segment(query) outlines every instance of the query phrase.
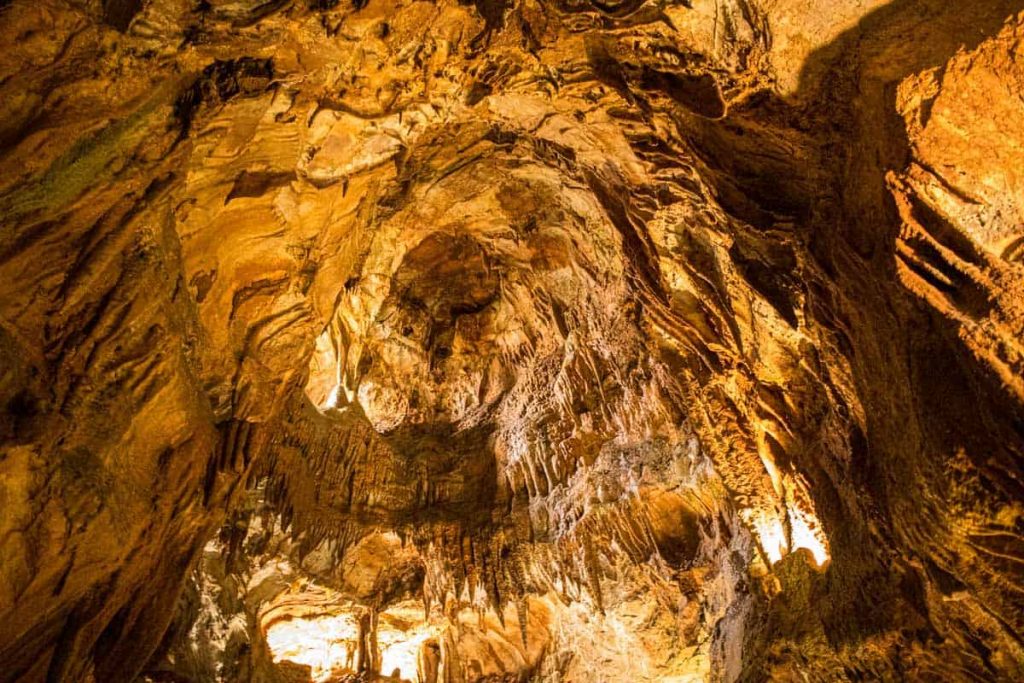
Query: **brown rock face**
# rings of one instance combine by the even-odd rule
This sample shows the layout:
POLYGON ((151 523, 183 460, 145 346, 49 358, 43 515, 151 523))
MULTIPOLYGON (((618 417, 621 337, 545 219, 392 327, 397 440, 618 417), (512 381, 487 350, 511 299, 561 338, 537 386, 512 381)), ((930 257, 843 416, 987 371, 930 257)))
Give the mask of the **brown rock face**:
POLYGON ((1013 681, 1024 677, 1024 3, 1011 1, 869 0, 339 0, 249 2, 11 0, 0 4, 0 451, 0 681, 92 682, 479 681, 1013 681))

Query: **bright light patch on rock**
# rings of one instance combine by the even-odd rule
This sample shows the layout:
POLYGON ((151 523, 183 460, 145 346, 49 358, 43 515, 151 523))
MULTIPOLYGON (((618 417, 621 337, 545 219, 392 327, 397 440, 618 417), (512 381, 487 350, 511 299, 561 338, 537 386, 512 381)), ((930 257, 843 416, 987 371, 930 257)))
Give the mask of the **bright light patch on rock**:
POLYGON ((441 633, 441 627, 424 622, 422 604, 411 602, 394 606, 379 615, 377 635, 381 659, 380 672, 416 683, 425 683, 420 679, 421 663, 424 658, 423 648, 427 640, 432 638, 436 639, 441 633))
POLYGON ((276 622, 267 629, 266 639, 275 662, 289 661, 310 667, 313 679, 318 682, 330 679, 333 671, 353 671, 356 664, 355 657, 358 649, 359 631, 358 621, 354 615, 345 613, 308 618, 296 617, 276 622))
POLYGON ((793 549, 804 548, 811 552, 818 566, 822 565, 830 559, 826 538, 820 528, 820 524, 816 518, 791 504, 788 508, 790 529, 793 549))

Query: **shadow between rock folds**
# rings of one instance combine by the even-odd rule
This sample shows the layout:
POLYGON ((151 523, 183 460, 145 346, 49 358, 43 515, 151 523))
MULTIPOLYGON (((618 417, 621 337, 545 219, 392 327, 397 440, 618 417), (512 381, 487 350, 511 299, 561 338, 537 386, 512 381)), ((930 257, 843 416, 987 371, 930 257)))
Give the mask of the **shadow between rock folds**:
POLYGON ((167 3, 112 7, 12 3, 4 7, 0 179, 1 502, 0 530, 0 680, 289 680, 389 677, 424 681, 559 680, 626 680, 1015 680, 1021 676, 1020 517, 1024 414, 1019 156, 1022 7, 994 0, 963 8, 927 0, 771 2, 547 2, 167 3))

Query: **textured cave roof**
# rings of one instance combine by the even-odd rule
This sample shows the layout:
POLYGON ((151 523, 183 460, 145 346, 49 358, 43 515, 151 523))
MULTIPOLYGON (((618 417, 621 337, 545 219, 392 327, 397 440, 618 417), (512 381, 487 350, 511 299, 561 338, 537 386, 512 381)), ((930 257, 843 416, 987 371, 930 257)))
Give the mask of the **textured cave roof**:
POLYGON ((414 598, 456 623, 475 610, 482 626, 471 637, 518 654, 494 658, 495 674, 582 681, 617 625, 637 638, 637 654, 608 661, 608 681, 692 675, 698 680, 1020 680, 1024 675, 1024 481, 1024 4, 1010 1, 868 0, 573 0, 111 1, 9 0, 0 12, 0 479, 0 681, 130 681, 181 644, 183 613, 208 608, 208 587, 262 577, 227 609, 268 619, 301 571, 358 604, 385 611, 414 598))

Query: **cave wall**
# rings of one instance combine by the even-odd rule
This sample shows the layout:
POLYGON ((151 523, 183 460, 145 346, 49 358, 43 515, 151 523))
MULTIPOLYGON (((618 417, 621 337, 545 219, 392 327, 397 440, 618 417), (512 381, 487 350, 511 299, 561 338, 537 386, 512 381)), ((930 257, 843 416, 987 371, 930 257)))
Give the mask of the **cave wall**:
POLYGON ((680 655, 609 681, 688 674, 719 680, 1013 680, 1022 676, 1021 458, 1024 453, 1022 100, 1022 3, 826 0, 627 2, 80 2, 12 0, 0 7, 0 216, 0 680, 130 681, 189 627, 176 607, 207 542, 227 523, 223 545, 258 565, 269 550, 246 536, 254 513, 280 532, 275 552, 300 564, 327 554, 312 574, 345 590, 344 556, 375 531, 394 531, 415 548, 424 576, 402 590, 434 605, 493 611, 563 592, 567 627, 534 675, 585 681, 588 629, 572 621, 572 609, 606 615, 653 585, 661 597, 648 649, 680 655))

